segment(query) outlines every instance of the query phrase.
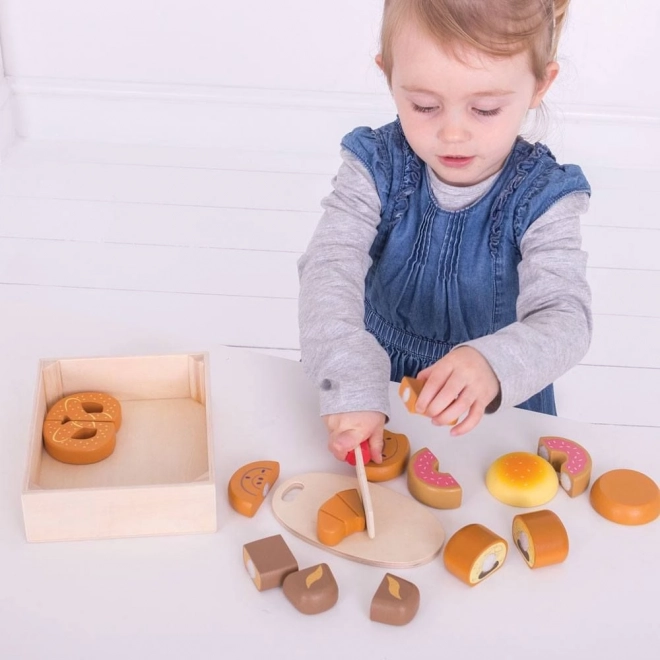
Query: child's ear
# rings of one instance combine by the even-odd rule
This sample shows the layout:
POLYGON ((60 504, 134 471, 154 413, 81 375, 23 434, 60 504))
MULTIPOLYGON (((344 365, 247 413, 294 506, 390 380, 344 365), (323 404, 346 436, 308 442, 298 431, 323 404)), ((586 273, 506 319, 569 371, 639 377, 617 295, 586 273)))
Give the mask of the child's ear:
POLYGON ((554 61, 547 64, 546 67, 545 78, 541 81, 537 83, 537 88, 530 105, 530 109, 537 108, 541 103, 544 97, 559 73, 559 64, 554 61))
POLYGON ((375 61, 378 67, 383 71, 383 61, 382 54, 380 53, 378 53, 375 58, 375 61))

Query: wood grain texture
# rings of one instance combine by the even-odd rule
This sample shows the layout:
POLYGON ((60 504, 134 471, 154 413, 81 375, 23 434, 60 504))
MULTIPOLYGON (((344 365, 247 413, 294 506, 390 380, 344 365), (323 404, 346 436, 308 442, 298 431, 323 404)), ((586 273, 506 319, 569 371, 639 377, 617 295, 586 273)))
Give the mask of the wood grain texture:
POLYGON ((55 541, 211 532, 217 530, 213 434, 208 399, 208 365, 203 355, 165 355, 57 360, 42 360, 37 384, 22 498, 25 533, 28 541, 55 541), (91 465, 71 465, 58 462, 44 451, 41 431, 44 413, 51 403, 69 394, 88 390, 109 392, 121 402, 123 418, 115 450, 107 459, 91 465))
POLYGON ((431 511, 412 499, 378 484, 370 484, 369 488, 372 501, 377 532, 374 539, 370 539, 366 532, 352 534, 331 548, 319 542, 316 535, 317 513, 322 504, 338 492, 357 487, 357 478, 327 473, 307 473, 285 480, 273 493, 271 504, 275 516, 281 524, 298 537, 331 553, 366 564, 389 568, 403 568, 421 565, 429 562, 440 553, 445 537, 443 527, 431 511))

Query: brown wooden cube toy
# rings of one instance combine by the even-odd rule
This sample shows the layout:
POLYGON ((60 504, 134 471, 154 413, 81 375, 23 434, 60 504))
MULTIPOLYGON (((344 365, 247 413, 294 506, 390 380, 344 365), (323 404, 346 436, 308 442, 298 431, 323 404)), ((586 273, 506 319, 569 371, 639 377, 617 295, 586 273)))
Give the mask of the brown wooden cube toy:
POLYGON ((245 566, 256 587, 260 591, 282 586, 283 582, 287 575, 298 570, 298 563, 281 535, 274 535, 243 545, 243 558, 245 566))

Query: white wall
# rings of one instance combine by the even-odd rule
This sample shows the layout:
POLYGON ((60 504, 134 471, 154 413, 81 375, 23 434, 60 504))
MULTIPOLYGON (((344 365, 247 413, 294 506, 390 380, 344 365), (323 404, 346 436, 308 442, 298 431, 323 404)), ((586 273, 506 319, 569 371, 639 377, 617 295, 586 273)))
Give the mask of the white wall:
MULTIPOLYGON (((281 334, 267 327, 263 335, 246 337, 242 326, 231 341, 273 348, 296 348, 294 256, 302 250, 336 166, 339 138, 357 124, 382 124, 393 118, 393 106, 375 63, 382 0, 253 0, 249 3, 224 0, 1 0, 0 39, 8 85, 0 83, 0 130, 12 125, 8 89, 13 90, 17 133, 28 139, 0 179, 0 190, 9 189, 3 233, 9 256, 25 238, 49 241, 53 264, 59 261, 62 226, 51 224, 52 212, 86 227, 85 217, 112 218, 112 227, 131 248, 156 226, 161 237, 171 231, 173 245, 180 245, 195 212, 214 212, 208 227, 222 236, 224 252, 213 255, 218 267, 229 267, 239 247, 247 272, 267 274, 259 305, 281 304, 281 334), (279 236, 272 259, 260 251, 249 222, 238 212, 243 189, 251 189, 255 180, 261 193, 249 206, 263 211, 264 234, 279 236), (306 213, 303 230, 299 224, 293 209, 306 213), (156 208, 150 226, 144 203, 156 208), (171 205, 186 207, 179 215, 169 216, 171 205), (209 209, 194 211, 202 199, 209 209), (121 201, 125 219, 114 208, 121 201), (161 213, 168 219, 161 232, 161 213)), ((660 426, 660 276, 660 218, 655 210, 660 146, 660 86, 656 69, 660 56, 660 5, 653 0, 574 0, 560 54, 562 73, 548 101, 554 120, 545 138, 560 159, 583 165, 596 193, 584 222, 584 242, 590 256, 589 276, 594 292, 595 334, 589 355, 559 383, 560 408, 576 418, 610 423, 660 426)), ((233 290, 228 318, 241 306, 254 310, 255 292, 242 293, 240 279, 219 279, 233 290)), ((35 273, 27 257, 21 265, 28 284, 35 273)))
MULTIPOLYGON (((5 0, 0 7, 0 33, 6 71, 17 98, 19 134, 32 137, 179 144, 233 146, 232 139, 240 132, 248 147, 281 149, 283 143, 305 150, 335 151, 339 134, 356 123, 385 122, 393 113, 386 88, 373 60, 377 50, 381 0, 336 0, 329 2, 255 0, 245 3, 217 0, 115 0, 105 3, 82 0, 5 0), (310 125, 301 117, 301 134, 282 137, 277 108, 313 116, 310 125), (319 111, 332 115, 329 125, 319 134, 319 111), (228 104, 242 111, 224 114, 228 104), (158 120, 153 120, 155 105, 159 105, 158 120)), ((560 55, 563 71, 549 102, 566 128, 549 138, 560 149, 581 139, 582 131, 572 129, 595 117, 602 123, 628 125, 628 131, 619 144, 625 163, 637 157, 625 151, 629 145, 660 139, 660 89, 655 68, 660 58, 660 40, 655 38, 660 22, 660 6, 652 0, 634 0, 624 3, 595 0, 574 0, 560 55)), ((609 129, 602 126, 598 135, 609 135, 609 129)), ((602 163, 602 153, 594 153, 594 159, 602 163)))
MULTIPOLYGON (((302 0, 254 0, 246 3, 223 0, 119 0, 105 3, 76 0, 4 0, 0 15, 1 33, 7 74, 16 78, 37 77, 141 83, 228 86, 359 93, 385 92, 372 60, 376 52, 381 0, 336 0, 329 2, 302 0)), ((660 40, 656 39, 660 21, 660 5, 652 0, 630 0, 626 2, 604 2, 600 0, 574 0, 562 45, 563 79, 557 96, 563 103, 600 108, 624 107, 635 113, 660 113, 660 87, 657 83, 656 63, 660 57, 660 40)))

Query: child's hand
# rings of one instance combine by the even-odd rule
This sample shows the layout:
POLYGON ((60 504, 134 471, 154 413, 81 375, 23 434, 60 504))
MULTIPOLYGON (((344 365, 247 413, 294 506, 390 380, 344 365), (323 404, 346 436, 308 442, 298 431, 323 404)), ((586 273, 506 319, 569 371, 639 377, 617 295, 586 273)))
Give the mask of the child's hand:
POLYGON ((450 431, 451 436, 461 435, 473 429, 479 422, 483 416, 485 409, 499 393, 499 382, 489 363, 477 350, 466 345, 451 352, 431 366, 420 372, 417 377, 426 381, 417 400, 416 411, 431 417, 434 424, 441 425, 451 424, 467 411, 467 417, 450 431))
POLYGON ((360 411, 328 415, 324 416, 323 419, 329 432, 328 446, 332 454, 339 460, 345 460, 347 453, 360 445, 364 440, 368 440, 372 460, 376 463, 382 463, 383 435, 385 417, 383 413, 372 411, 360 411))

